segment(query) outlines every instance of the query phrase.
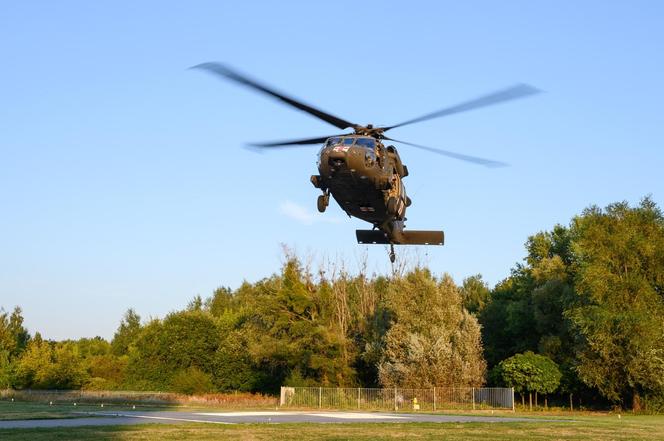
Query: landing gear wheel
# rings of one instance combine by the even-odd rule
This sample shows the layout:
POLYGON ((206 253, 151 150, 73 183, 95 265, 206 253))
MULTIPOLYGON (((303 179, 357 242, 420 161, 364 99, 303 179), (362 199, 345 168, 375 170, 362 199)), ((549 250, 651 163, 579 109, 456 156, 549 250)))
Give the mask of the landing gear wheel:
POLYGON ((396 259, 396 254, 395 256, 394 248, 393 244, 390 244, 390 252, 389 256, 391 263, 394 263, 396 259))
POLYGON ((321 213, 325 212, 329 200, 327 196, 325 195, 319 195, 317 201, 317 207, 319 212, 321 213))

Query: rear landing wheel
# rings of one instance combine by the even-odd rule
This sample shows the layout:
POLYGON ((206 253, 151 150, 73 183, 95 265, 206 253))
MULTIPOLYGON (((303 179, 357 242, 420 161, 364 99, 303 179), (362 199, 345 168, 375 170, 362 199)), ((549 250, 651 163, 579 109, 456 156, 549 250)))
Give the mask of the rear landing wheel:
POLYGON ((317 201, 317 205, 318 211, 322 213, 325 212, 326 208, 328 204, 328 198, 324 195, 319 195, 317 201))

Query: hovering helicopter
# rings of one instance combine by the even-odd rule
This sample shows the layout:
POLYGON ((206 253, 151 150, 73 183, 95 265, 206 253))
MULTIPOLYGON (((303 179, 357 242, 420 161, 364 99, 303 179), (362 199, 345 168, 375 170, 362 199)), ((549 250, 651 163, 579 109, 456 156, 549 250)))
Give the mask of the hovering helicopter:
POLYGON ((326 211, 331 195, 349 217, 354 216, 373 225, 373 230, 356 230, 357 242, 363 244, 390 244, 390 261, 395 262, 394 245, 444 245, 444 231, 427 231, 405 230, 406 210, 412 203, 406 192, 403 180, 409 173, 396 148, 384 141, 391 141, 461 160, 489 167, 506 166, 502 162, 476 157, 389 138, 384 133, 395 128, 520 98, 539 93, 538 89, 525 84, 519 84, 487 95, 390 126, 375 127, 371 124, 361 125, 339 118, 280 93, 220 63, 209 62, 193 66, 192 69, 201 69, 271 96, 295 108, 310 114, 340 129, 352 129, 354 133, 348 133, 322 137, 249 144, 254 147, 267 148, 315 144, 323 144, 318 156, 317 166, 319 174, 311 176, 311 184, 322 192, 317 201, 317 208, 320 213, 326 211))

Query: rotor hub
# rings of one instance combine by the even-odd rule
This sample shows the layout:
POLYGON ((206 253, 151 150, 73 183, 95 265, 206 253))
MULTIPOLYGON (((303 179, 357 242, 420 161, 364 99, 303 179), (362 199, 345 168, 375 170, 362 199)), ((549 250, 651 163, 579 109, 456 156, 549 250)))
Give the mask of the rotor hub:
POLYGON ((355 125, 354 128, 355 134, 365 136, 370 136, 376 139, 383 139, 383 133, 385 129, 381 127, 375 127, 371 124, 365 126, 355 125))

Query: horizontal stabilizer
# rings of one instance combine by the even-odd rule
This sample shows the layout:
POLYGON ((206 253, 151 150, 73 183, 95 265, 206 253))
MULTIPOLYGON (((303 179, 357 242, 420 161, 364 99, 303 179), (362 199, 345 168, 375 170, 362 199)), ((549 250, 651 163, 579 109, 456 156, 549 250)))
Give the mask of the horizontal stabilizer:
POLYGON ((356 235, 358 243, 363 244, 391 244, 387 236, 383 231, 377 230, 356 230, 356 235))
POLYGON ((428 245, 444 245, 444 231, 416 231, 412 230, 410 231, 402 231, 402 238, 399 244, 428 245))
POLYGON ((365 244, 388 244, 392 243, 398 245, 444 245, 444 231, 416 231, 418 230, 402 231, 398 237, 391 240, 385 233, 379 230, 356 230, 356 235, 358 243, 365 244))

